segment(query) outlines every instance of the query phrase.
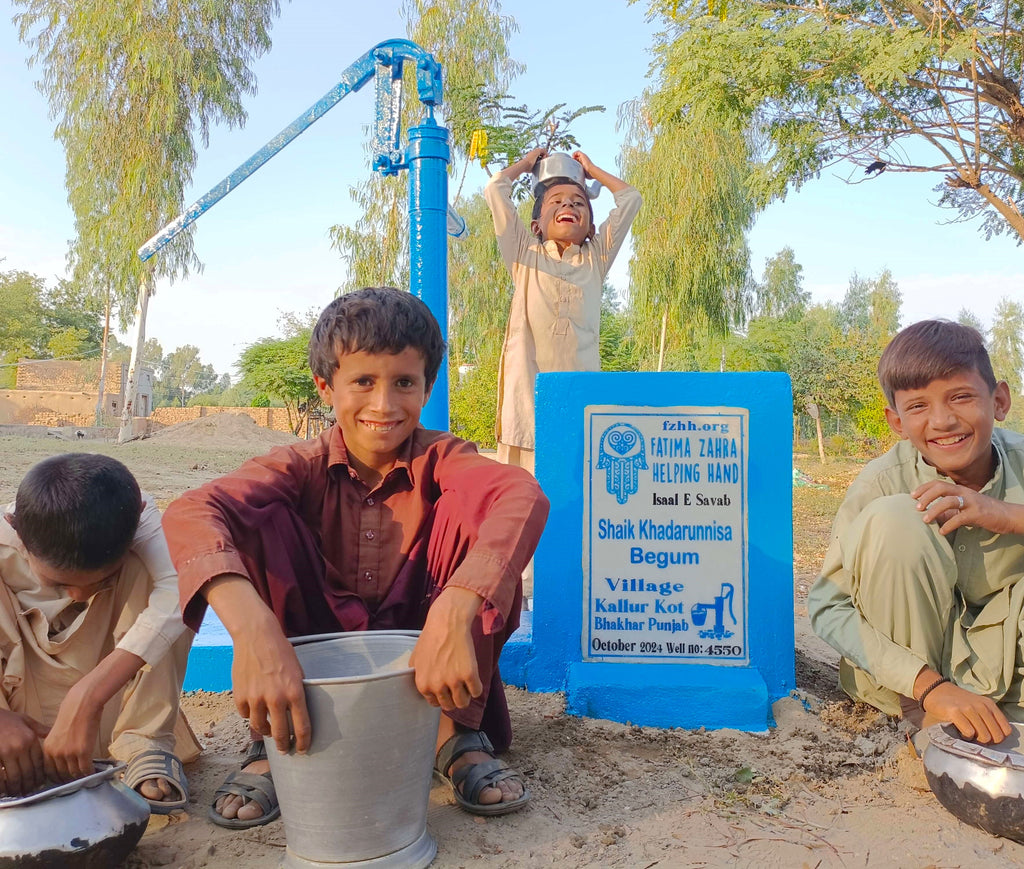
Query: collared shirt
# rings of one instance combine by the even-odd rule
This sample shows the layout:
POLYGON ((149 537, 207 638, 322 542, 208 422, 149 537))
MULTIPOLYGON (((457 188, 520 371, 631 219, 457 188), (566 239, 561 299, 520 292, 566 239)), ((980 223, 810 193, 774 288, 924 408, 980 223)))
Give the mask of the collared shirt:
POLYGON ((228 573, 248 575, 232 539, 227 519, 244 522, 264 507, 275 503, 289 505, 317 536, 325 561, 335 569, 345 592, 355 593, 373 610, 404 571, 413 569, 407 557, 414 546, 429 536, 434 505, 443 493, 452 493, 468 511, 480 516, 477 540, 447 584, 470 589, 483 598, 483 626, 487 634, 500 630, 509 614, 517 583, 542 532, 549 504, 534 479, 521 469, 500 464, 478 454, 475 445, 445 433, 416 428, 392 470, 372 489, 366 486, 349 464, 341 428, 335 424, 315 440, 277 448, 242 465, 238 470, 182 495, 165 511, 164 526, 173 558, 179 569, 182 609, 189 626, 197 625, 205 606, 200 591, 212 579, 228 573))
POLYGON ((536 373, 555 371, 600 371, 599 335, 603 282, 641 205, 641 195, 630 185, 613 194, 616 205, 590 242, 568 246, 560 255, 553 239, 543 243, 527 231, 511 200, 512 180, 495 173, 484 188, 484 196, 491 210, 499 249, 513 282, 514 290, 500 364, 497 431, 499 442, 534 450, 534 394, 536 373))
MULTIPOLYGON (((185 630, 178 604, 177 574, 173 566, 161 526, 160 514, 150 496, 143 494, 143 511, 129 551, 139 558, 153 582, 147 606, 117 644, 117 648, 135 654, 150 665, 157 663, 185 630)), ((21 613, 36 612, 39 616, 34 622, 41 642, 47 638, 66 640, 82 625, 87 605, 74 602, 60 589, 43 586, 29 568, 25 548, 10 524, 0 520, 0 580, 13 594, 21 613)), ((14 513, 15 504, 5 507, 5 512, 14 513)))
MULTIPOLYGON (((929 481, 943 478, 908 441, 902 440, 882 456, 867 464, 851 485, 834 521, 831 541, 822 572, 808 593, 807 606, 816 633, 842 654, 873 676, 880 684, 908 697, 913 695, 914 680, 926 662, 867 623, 852 601, 853 578, 843 564, 843 553, 853 551, 859 542, 851 532, 851 525, 867 504, 879 497, 910 492, 929 481)), ((1002 599, 1008 587, 1017 582, 1024 571, 1024 536, 1015 534, 995 534, 983 528, 967 526, 957 529, 951 548, 957 570, 956 585, 966 611, 974 615, 990 605, 1006 614, 1002 599)), ((997 427, 992 434, 998 465, 981 494, 1014 504, 1024 504, 1024 436, 997 427)), ((974 655, 991 648, 990 654, 1003 655, 1001 643, 987 643, 982 626, 983 618, 976 619, 970 644, 974 655)), ((1002 660, 984 661, 988 670, 1000 672, 1002 660)), ((1002 634, 1002 620, 992 620, 991 624, 1002 634)))

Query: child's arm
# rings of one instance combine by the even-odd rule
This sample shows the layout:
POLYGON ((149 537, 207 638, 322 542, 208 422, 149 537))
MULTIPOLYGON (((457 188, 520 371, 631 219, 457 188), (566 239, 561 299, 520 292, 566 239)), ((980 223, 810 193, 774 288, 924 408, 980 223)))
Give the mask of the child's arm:
POLYGON ((1011 733, 1011 728, 1005 715, 996 703, 988 697, 975 694, 947 680, 930 667, 924 667, 917 676, 914 686, 914 698, 918 699, 927 692, 925 699, 921 705, 925 712, 939 721, 952 723, 965 738, 984 743, 998 743, 1011 733))
POLYGON ((283 753, 293 748, 301 754, 308 750, 311 738, 311 728, 302 681, 303 673, 293 647, 286 638, 275 616, 263 601, 248 578, 240 575, 224 574, 206 584, 201 591, 231 636, 233 645, 232 684, 233 697, 239 714, 249 720, 250 727, 264 736, 273 738, 278 750, 283 753))
POLYGON ((548 150, 543 147, 537 147, 529 152, 518 161, 501 170, 497 174, 504 178, 514 181, 521 175, 532 171, 538 161, 548 155, 548 150))
POLYGON ((138 526, 130 548, 131 552, 138 557, 152 580, 152 586, 146 607, 117 643, 117 648, 141 658, 145 663, 153 665, 160 661, 185 630, 179 605, 178 576, 171 558, 161 524, 160 512, 151 497, 144 494, 143 507, 138 526))
POLYGON ((472 625, 484 602, 482 597, 469 589, 447 586, 431 605, 423 629, 410 657, 410 665, 414 667, 417 690, 433 705, 447 711, 468 706, 473 698, 479 697, 484 689, 480 679, 472 635, 472 625))
POLYGON ((577 150, 572 155, 573 159, 580 163, 587 177, 596 180, 613 194, 625 189, 629 186, 626 182, 595 165, 584 152, 577 150))
POLYGON ((146 663, 142 658, 132 653, 116 648, 104 658, 69 690, 61 704, 55 721, 43 745, 47 773, 57 781, 67 781, 90 774, 94 771, 92 759, 104 705, 127 684, 146 663))
MULTIPOLYGON (((31 792, 41 785, 44 779, 44 763, 41 739, 46 736, 47 728, 27 715, 13 712, 5 708, 0 708, 0 796, 22 795, 31 792)), ((0 706, 6 706, 0 697, 0 706)))

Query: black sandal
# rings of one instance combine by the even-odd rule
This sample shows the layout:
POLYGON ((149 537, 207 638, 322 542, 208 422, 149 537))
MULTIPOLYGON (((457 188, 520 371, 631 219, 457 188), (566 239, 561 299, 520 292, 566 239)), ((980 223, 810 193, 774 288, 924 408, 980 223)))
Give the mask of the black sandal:
POLYGON ((216 825, 231 829, 244 829, 267 824, 280 816, 280 807, 270 771, 260 774, 244 772, 245 767, 254 762, 267 759, 267 752, 263 741, 254 741, 249 744, 239 770, 229 774, 222 784, 217 790, 208 812, 209 819, 216 825), (250 820, 228 819, 216 811, 216 802, 225 795, 236 795, 257 803, 263 810, 263 815, 250 820))
POLYGON ((500 781, 512 778, 522 781, 520 774, 495 758, 493 746, 484 732, 464 731, 455 734, 444 743, 437 752, 434 771, 436 775, 452 786, 454 796, 460 807, 472 814, 486 816, 495 816, 517 811, 530 801, 531 795, 525 784, 522 796, 514 800, 492 804, 482 804, 477 801, 482 788, 497 786, 500 781), (447 773, 454 762, 466 752, 481 751, 493 756, 490 760, 463 766, 452 775, 447 773))

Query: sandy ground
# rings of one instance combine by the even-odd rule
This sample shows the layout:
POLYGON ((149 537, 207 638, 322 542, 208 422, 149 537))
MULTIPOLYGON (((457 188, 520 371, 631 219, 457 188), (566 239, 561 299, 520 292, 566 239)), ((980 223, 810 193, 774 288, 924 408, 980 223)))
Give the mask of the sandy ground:
MULTIPOLYGON (((960 823, 936 802, 892 719, 843 699, 836 689, 835 654, 808 631, 804 598, 828 533, 827 518, 840 491, 793 490, 797 502, 795 599, 797 692, 774 705, 776 727, 767 732, 660 730, 566 716, 561 695, 537 695, 511 689, 509 700, 517 740, 506 760, 525 775, 534 798, 529 808, 505 818, 479 819, 457 810, 447 788, 433 786, 427 827, 438 842, 437 867, 698 867, 978 867, 1024 866, 1024 847, 960 823)), ((187 769, 193 794, 187 811, 156 818, 126 866, 192 869, 270 869, 279 865, 286 845, 282 821, 238 833, 214 827, 205 816, 217 784, 236 766, 246 733, 228 694, 185 694, 184 706, 207 751, 187 769)), ((70 431, 0 431, 0 504, 11 500, 20 476, 34 461, 55 452, 79 449, 109 453, 124 461, 163 507, 182 490, 233 468, 245 458, 290 438, 257 429, 247 418, 218 416, 168 428, 155 436, 121 446, 70 431)))

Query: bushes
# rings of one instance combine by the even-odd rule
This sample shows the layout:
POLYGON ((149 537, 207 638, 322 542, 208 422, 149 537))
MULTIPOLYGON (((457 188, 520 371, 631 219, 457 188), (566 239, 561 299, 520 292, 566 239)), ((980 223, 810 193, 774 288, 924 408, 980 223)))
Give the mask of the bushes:
POLYGON ((495 423, 497 396, 498 354, 494 353, 481 360, 480 364, 467 368, 461 376, 457 368, 450 368, 450 429, 456 436, 475 442, 482 448, 491 449, 496 448, 495 423))

